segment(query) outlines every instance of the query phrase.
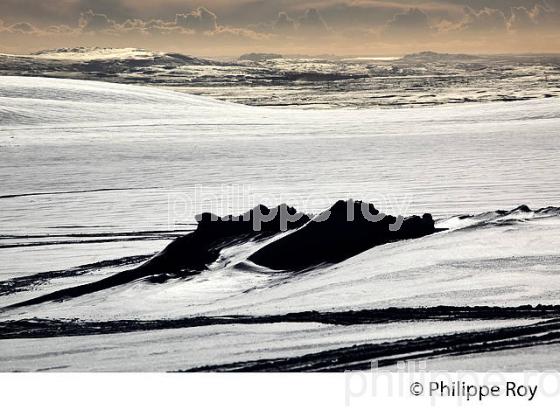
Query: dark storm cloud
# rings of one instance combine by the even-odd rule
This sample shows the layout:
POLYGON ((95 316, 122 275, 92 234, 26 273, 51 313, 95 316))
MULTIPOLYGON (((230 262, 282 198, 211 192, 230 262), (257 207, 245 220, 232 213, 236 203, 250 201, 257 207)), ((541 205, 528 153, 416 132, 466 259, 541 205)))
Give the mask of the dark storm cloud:
POLYGON ((116 22, 108 17, 107 15, 100 13, 96 13, 91 10, 89 10, 81 14, 79 21, 79 25, 83 31, 99 31, 112 29, 116 27, 116 22))
POLYGON ((469 7, 465 7, 465 18, 461 25, 462 30, 478 33, 499 32, 505 32, 508 27, 508 20, 505 14, 500 10, 489 8, 484 8, 480 10, 475 10, 469 7))
POLYGON ((387 23, 383 31, 383 36, 392 39, 401 39, 404 37, 411 39, 423 38, 431 33, 432 29, 429 22, 428 15, 418 8, 412 8, 403 12, 395 14, 387 23))
POLYGON ((509 22, 509 28, 514 31, 519 31, 519 32, 541 28, 547 30, 553 29, 557 30, 560 25, 560 7, 556 7, 551 4, 551 2, 544 1, 535 4, 532 8, 522 7, 515 7, 511 9, 511 16, 509 22))
POLYGON ((109 16, 113 19, 118 21, 127 19, 134 15, 134 8, 130 7, 122 0, 78 0, 74 7, 81 12, 92 10, 102 14, 109 16))
POLYGON ((521 31, 535 28, 538 23, 538 14, 537 10, 533 9, 529 9, 525 7, 515 7, 511 9, 511 16, 509 24, 510 29, 516 31, 521 31))
POLYGON ((146 44, 165 47, 171 44, 182 44, 184 48, 214 42, 210 48, 214 53, 224 44, 240 44, 247 40, 247 48, 259 41, 264 51, 281 47, 291 50, 297 47, 302 52, 310 50, 347 53, 352 46, 361 53, 366 48, 376 51, 378 45, 388 43, 393 47, 407 47, 411 44, 425 47, 446 48, 451 41, 461 45, 473 44, 499 48, 508 41, 512 50, 521 46, 528 37, 534 41, 527 49, 532 51, 540 34, 549 36, 541 48, 560 51, 560 0, 235 0, 0 0, 0 18, 4 21, 0 29, 9 40, 11 49, 17 49, 21 43, 30 48, 34 43, 29 39, 40 36, 51 38, 54 48, 61 42, 72 46, 87 42, 96 45, 119 39, 119 45, 146 44), (18 34, 24 39, 18 43, 18 34))
POLYGON ((175 20, 175 24, 179 27, 199 32, 203 32, 212 31, 216 30, 217 26, 217 17, 214 13, 203 7, 199 7, 199 8, 189 13, 185 14, 176 14, 175 20))
POLYGON ((19 21, 23 20, 28 21, 38 20, 36 21, 47 20, 53 22, 60 22, 65 21, 69 18, 64 9, 60 11, 60 15, 56 17, 56 8, 61 4, 54 4, 46 1, 26 0, 0 0, 0 16, 2 16, 5 23, 19 21))
POLYGON ((377 26, 383 25, 397 13, 404 11, 409 8, 395 3, 349 2, 338 2, 330 4, 325 4, 320 10, 325 20, 329 22, 329 26, 335 29, 344 29, 360 27, 377 26))
MULTIPOLYGON (((463 7, 469 7, 476 10, 487 8, 500 10, 507 13, 513 7, 519 7, 532 8, 535 4, 541 2, 538 0, 438 0, 439 3, 446 3, 452 5, 463 7)), ((560 7, 560 0, 545 0, 546 3, 553 7, 560 7)))
POLYGON ((287 12, 283 11, 279 12, 275 20, 270 23, 266 22, 262 23, 258 26, 259 31, 268 31, 275 34, 295 36, 319 35, 328 33, 331 31, 329 27, 319 11, 316 9, 312 8, 304 11, 301 15, 292 17, 287 12))
MULTIPOLYGON (((560 9, 560 0, 373 0, 240 0, 234 1, 220 0, 31 0, 0 0, 0 15, 7 25, 25 21, 35 25, 74 24, 82 13, 92 10, 96 13, 105 15, 116 22, 123 22, 128 19, 165 20, 173 19, 176 14, 188 14, 193 10, 204 8, 211 11, 220 18, 221 24, 225 26, 242 27, 263 23, 272 24, 280 12, 284 12, 294 20, 308 10, 315 10, 301 23, 304 27, 314 23, 321 29, 321 20, 326 21, 330 28, 348 28, 382 26, 397 13, 404 13, 409 9, 418 9, 433 17, 452 19, 458 15, 465 6, 477 12, 484 9, 493 9, 501 11, 509 18, 515 8, 520 20, 525 10, 532 13, 536 3, 543 3, 542 10, 560 9)), ((541 22, 541 20, 531 17, 531 21, 541 22)), ((205 20, 197 25, 207 23, 212 21, 205 20)), ((195 17, 192 24, 196 25, 195 17)))
POLYGON ((285 12, 279 12, 277 19, 273 22, 273 27, 276 31, 289 33, 294 31, 296 27, 296 22, 285 12))
POLYGON ((329 29, 326 23, 321 14, 316 8, 311 8, 306 10, 303 16, 298 19, 299 26, 299 30, 303 32, 309 32, 318 33, 327 32, 329 29))
POLYGON ((75 24, 81 13, 85 12, 91 9, 99 13, 105 14, 116 20, 129 18, 133 13, 133 9, 128 7, 123 0, 0 0, 0 15, 5 16, 6 21, 18 21, 20 20, 29 21, 36 24, 75 24))

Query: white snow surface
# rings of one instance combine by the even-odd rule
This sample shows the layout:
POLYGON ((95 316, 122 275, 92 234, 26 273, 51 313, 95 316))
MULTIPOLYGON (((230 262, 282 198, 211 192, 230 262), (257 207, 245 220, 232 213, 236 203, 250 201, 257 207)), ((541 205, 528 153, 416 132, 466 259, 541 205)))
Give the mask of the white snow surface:
MULTIPOLYGON (((302 275, 277 275, 236 264, 263 244, 249 244, 227 250, 222 261, 190 281, 175 280, 160 284, 137 282, 59 303, 49 303, 2 313, 1 319, 38 317, 100 320, 177 318, 193 315, 270 314, 315 310, 326 311, 400 306, 560 304, 560 215, 556 209, 547 213, 519 212, 503 217, 494 210, 511 209, 525 202, 534 209, 559 204, 560 101, 554 98, 519 102, 477 103, 425 108, 306 110, 249 107, 157 89, 89 81, 0 76, 0 280, 122 256, 158 251, 168 240, 150 237, 143 241, 55 244, 52 234, 105 236, 116 233, 145 235, 139 232, 186 230, 197 212, 240 213, 261 202, 271 206, 286 202, 305 212, 317 212, 339 199, 354 198, 374 202, 379 209, 391 214, 433 213, 445 231, 428 237, 379 246, 334 266, 321 267, 302 275), (21 246, 31 236, 44 243, 21 246)), ((33 369, 57 366, 50 359, 56 346, 46 342, 40 365, 19 359, 40 346, 31 342, 18 346, 18 340, 0 342, 1 355, 11 354, 3 369, 33 369)), ((276 343, 263 342, 261 353, 253 354, 244 349, 249 334, 240 326, 229 336, 235 357, 245 360, 282 355, 276 343)), ((364 341, 374 329, 331 332, 320 326, 321 344, 338 347, 364 341)), ((72 277, 0 298, 0 307, 71 285, 72 277)), ((149 334, 84 337, 93 343, 148 343, 149 334)), ((168 337, 175 338, 200 332, 211 338, 215 328, 200 330, 153 332, 153 348, 168 337)), ((70 369, 118 369, 116 362, 100 362, 97 368, 91 355, 82 356, 70 369)), ((291 334, 289 350, 309 336, 306 329, 291 334)), ((416 336, 436 331, 426 325, 414 326, 416 336)), ((138 362, 141 369, 161 369, 152 362, 138 362)), ((115 271, 98 271, 92 279, 115 271)), ((190 365, 202 365, 196 359, 188 359, 190 365)))
POLYGON ((31 55, 35 58, 40 59, 69 60, 89 61, 102 60, 107 60, 112 59, 116 60, 121 59, 145 59, 163 55, 163 53, 155 52, 148 50, 136 48, 114 48, 92 47, 79 47, 77 48, 65 48, 45 50, 31 55))

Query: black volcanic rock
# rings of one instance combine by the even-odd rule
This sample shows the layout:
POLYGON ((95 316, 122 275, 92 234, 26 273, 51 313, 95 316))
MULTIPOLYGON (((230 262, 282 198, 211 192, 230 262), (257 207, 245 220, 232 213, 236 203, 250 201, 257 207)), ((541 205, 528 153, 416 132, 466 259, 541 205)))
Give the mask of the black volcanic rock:
POLYGON ((262 266, 280 270, 302 270, 323 263, 336 263, 356 255, 375 246, 399 240, 417 238, 436 232, 432 216, 428 214, 406 218, 385 215, 379 212, 373 205, 359 201, 350 201, 337 201, 331 208, 319 215, 302 228, 267 245, 252 255, 249 260, 262 266))
POLYGON ((198 225, 196 230, 171 242, 165 249, 143 264, 136 268, 124 271, 98 281, 61 290, 10 306, 9 308, 13 308, 33 305, 50 301, 62 300, 96 292, 142 279, 149 279, 153 282, 162 282, 175 277, 187 277, 201 272, 209 264, 217 260, 221 250, 229 246, 255 239, 265 238, 283 231, 300 227, 310 220, 309 216, 298 212, 292 207, 283 204, 271 209, 263 205, 259 205, 243 215, 235 216, 230 215, 222 218, 210 213, 204 213, 197 216, 198 225))
POLYGON ((436 232, 431 215, 426 214, 422 217, 398 218, 381 214, 372 204, 350 201, 339 201, 330 208, 313 219, 284 204, 271 209, 261 204, 243 215, 219 217, 211 213, 203 213, 197 216, 198 225, 196 230, 171 242, 165 249, 137 268, 123 271, 95 282, 64 289, 7 307, 12 308, 33 305, 49 301, 57 301, 89 294, 142 279, 159 283, 171 278, 188 277, 199 273, 218 259, 221 251, 227 247, 253 240, 264 239, 285 231, 296 230, 265 246, 248 259, 267 268, 290 270, 302 270, 321 263, 335 263, 353 256, 374 246, 398 240, 416 238, 436 232))
POLYGON ((159 273, 181 275, 195 273, 204 269, 206 265, 215 261, 223 248, 255 238, 262 238, 302 226, 310 220, 309 216, 299 212, 294 208, 283 204, 271 209, 263 205, 259 205, 246 213, 238 216, 229 215, 221 218, 211 213, 203 213, 196 216, 198 224, 196 231, 175 240, 157 255, 138 269, 152 275, 159 273))

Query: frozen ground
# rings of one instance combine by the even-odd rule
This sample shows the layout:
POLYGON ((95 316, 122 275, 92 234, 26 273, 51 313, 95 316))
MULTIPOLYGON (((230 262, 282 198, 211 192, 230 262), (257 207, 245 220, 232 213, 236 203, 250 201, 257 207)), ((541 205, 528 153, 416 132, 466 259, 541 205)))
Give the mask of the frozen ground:
POLYGON ((170 371, 249 360, 296 356, 363 343, 382 343, 405 338, 449 333, 463 331, 477 331, 502 327, 509 325, 523 325, 531 322, 526 320, 498 321, 481 321, 435 322, 427 323, 420 329, 414 329, 410 322, 386 325, 341 326, 316 324, 289 324, 225 325, 92 336, 5 340, 0 340, 0 350, 2 354, 2 371, 153 371, 170 371))
MULTIPOLYGON (((194 228, 193 215, 206 209, 221 214, 242 212, 261 202, 272 206, 285 201, 305 212, 317 212, 339 199, 353 197, 373 202, 382 210, 395 214, 432 212, 445 231, 425 238, 379 246, 337 265, 320 267, 302 275, 276 274, 239 263, 263 243, 250 243, 226 249, 220 261, 195 278, 157 283, 139 281, 58 303, 54 302, 1 312, 2 326, 14 319, 28 325, 31 318, 76 319, 97 323, 124 320, 168 320, 192 317, 267 316, 316 310, 324 312, 428 306, 479 306, 559 305, 560 294, 560 211, 553 207, 560 197, 558 150, 560 139, 560 104, 557 98, 509 102, 470 103, 420 108, 310 111, 251 107, 163 90, 102 82, 7 76, 0 78, 0 303, 1 307, 67 287, 96 280, 143 261, 174 238, 194 228), (531 206, 505 213, 523 203, 531 206)), ((502 318, 404 321, 350 325, 311 323, 225 324, 131 332, 32 339, 25 336, 0 341, 1 370, 178 370, 349 349, 355 344, 412 341, 424 349, 419 337, 434 336, 438 343, 451 343, 453 334, 471 334, 515 340, 522 332, 554 333, 553 325, 539 323, 541 319, 507 315, 502 318)), ((548 346, 540 344, 532 348, 544 355, 548 346)), ((509 361, 508 369, 521 369, 515 361, 509 361)), ((537 359, 535 366, 551 364, 537 359)))
POLYGON ((77 49, 49 50, 30 55, 0 55, 0 74, 100 80, 122 83, 163 87, 191 94, 198 94, 238 103, 260 106, 292 106, 312 108, 353 107, 381 107, 415 106, 470 102, 511 101, 560 96, 560 59, 559 55, 491 56, 449 55, 426 52, 397 58, 351 58, 291 56, 253 61, 232 59, 225 61, 202 59, 174 53, 153 52, 140 49, 77 49))

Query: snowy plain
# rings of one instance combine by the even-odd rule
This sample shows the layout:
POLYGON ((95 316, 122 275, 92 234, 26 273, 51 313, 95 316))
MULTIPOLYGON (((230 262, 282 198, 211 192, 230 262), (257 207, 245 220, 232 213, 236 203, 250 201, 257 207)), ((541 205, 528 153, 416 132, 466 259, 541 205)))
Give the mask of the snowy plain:
MULTIPOLYGON (((252 107, 151 88, 100 82, 7 76, 0 78, 0 281, 136 255, 148 256, 162 249, 171 239, 194 228, 194 215, 200 212, 241 213, 261 202, 271 206, 286 202, 304 212, 318 212, 339 199, 355 198, 373 202, 379 209, 396 215, 431 212, 445 231, 429 237, 379 246, 337 265, 322 267, 300 276, 277 276, 237 264, 262 243, 228 250, 223 260, 190 281, 174 280, 159 285, 140 281, 59 303, 49 303, 0 313, 1 320, 44 318, 93 320, 164 319, 203 315, 265 315, 313 310, 332 311, 394 307, 559 304, 560 296, 560 211, 554 208, 537 212, 522 209, 505 215, 495 211, 525 204, 535 209, 559 205, 560 101, 555 98, 510 102, 470 103, 422 108, 307 110, 252 107)), ((295 326, 287 337, 277 325, 259 330, 233 325, 226 339, 233 352, 192 358, 175 367, 176 349, 196 348, 198 341, 221 341, 221 326, 133 334, 72 337, 64 349, 56 338, 1 341, 2 370, 58 368, 52 354, 60 354, 66 370, 177 370, 195 366, 286 355, 314 334, 320 339, 307 352, 372 340, 386 332, 391 339, 457 331, 468 327, 514 325, 515 321, 501 323, 454 323, 444 327, 436 323, 395 325, 387 330, 376 326, 353 327, 295 326), (97 356, 111 343, 126 345, 129 341, 157 350, 159 366, 139 358, 132 367, 123 365, 129 354, 125 347, 97 367, 97 356), (71 357, 75 345, 95 353, 71 357), (281 338, 290 342, 278 347, 281 338), (29 362, 29 352, 37 352, 29 362)), ((0 296, 1 307, 77 283, 84 283, 116 272, 120 264, 87 268, 78 276, 67 275, 0 296)))

